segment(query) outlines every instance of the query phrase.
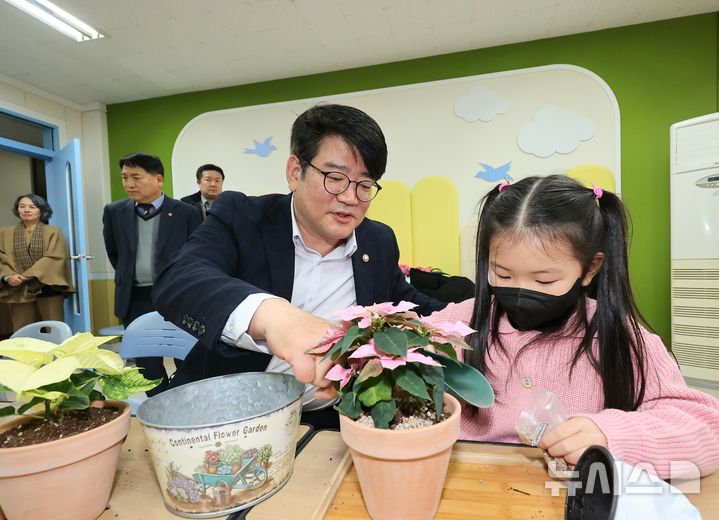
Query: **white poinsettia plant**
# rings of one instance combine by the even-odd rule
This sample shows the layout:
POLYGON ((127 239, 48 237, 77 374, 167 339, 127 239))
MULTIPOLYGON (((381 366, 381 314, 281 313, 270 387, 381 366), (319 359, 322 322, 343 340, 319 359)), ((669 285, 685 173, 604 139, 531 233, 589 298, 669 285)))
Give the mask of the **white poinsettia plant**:
POLYGON ((68 410, 87 409, 92 401, 108 399, 123 400, 135 393, 147 391, 158 385, 160 380, 146 380, 135 367, 126 367, 123 360, 117 353, 99 347, 116 337, 96 337, 89 333, 78 333, 59 345, 32 338, 17 338, 0 341, 0 391, 16 392, 16 401, 25 403, 16 408, 12 406, 0 407, 0 416, 23 414, 39 409, 44 420, 58 422, 68 410))
POLYGON ((353 420, 367 414, 372 417, 375 427, 388 429, 393 421, 402 416, 410 416, 423 407, 434 410, 434 421, 439 422, 442 418, 445 385, 443 363, 457 363, 456 349, 470 349, 462 338, 475 331, 462 323, 441 323, 419 316, 412 310, 417 304, 403 301, 397 304, 383 303, 367 306, 352 306, 337 314, 342 323, 333 324, 322 341, 308 352, 331 358, 335 363, 326 376, 334 385, 340 397, 335 409, 353 420))

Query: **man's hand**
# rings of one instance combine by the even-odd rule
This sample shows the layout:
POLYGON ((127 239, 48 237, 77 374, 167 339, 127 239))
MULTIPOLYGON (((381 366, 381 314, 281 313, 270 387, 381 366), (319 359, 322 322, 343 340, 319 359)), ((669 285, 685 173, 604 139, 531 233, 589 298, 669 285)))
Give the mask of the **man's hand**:
POLYGON ((272 298, 262 302, 253 316, 248 329, 249 335, 256 340, 264 339, 273 355, 288 362, 292 367, 295 377, 299 382, 312 384, 317 387, 316 397, 322 399, 330 399, 337 396, 333 386, 324 376, 334 363, 329 359, 322 360, 320 356, 307 354, 306 351, 315 346, 326 333, 329 326, 329 322, 304 311, 281 299, 272 298))
POLYGON ((587 417, 579 416, 569 419, 548 430, 541 438, 540 447, 547 450, 553 457, 563 457, 569 464, 575 464, 587 448, 593 445, 600 445, 607 448, 607 439, 595 422, 587 417))

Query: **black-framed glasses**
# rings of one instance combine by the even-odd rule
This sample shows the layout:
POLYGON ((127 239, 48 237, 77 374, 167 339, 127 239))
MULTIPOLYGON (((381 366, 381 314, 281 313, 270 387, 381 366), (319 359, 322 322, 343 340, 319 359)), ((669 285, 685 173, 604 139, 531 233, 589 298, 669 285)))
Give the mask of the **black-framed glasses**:
POLYGON ((324 176, 324 188, 329 194, 338 195, 346 191, 353 182, 355 185, 355 193, 358 199, 363 202, 369 202, 374 199, 382 188, 374 181, 367 180, 359 181, 353 181, 345 173, 334 171, 325 171, 317 167, 308 161, 302 161, 324 176))

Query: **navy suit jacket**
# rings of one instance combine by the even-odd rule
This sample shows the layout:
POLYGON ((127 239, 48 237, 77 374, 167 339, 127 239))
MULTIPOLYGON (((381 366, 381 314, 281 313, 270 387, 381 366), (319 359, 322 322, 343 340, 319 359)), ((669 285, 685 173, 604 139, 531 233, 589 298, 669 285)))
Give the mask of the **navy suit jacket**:
POLYGON ((199 210, 202 220, 204 220, 204 214, 202 205, 201 192, 199 191, 195 193, 181 198, 180 201, 184 202, 191 205, 195 207, 199 210))
MULTIPOLYGON (((197 337, 205 350, 197 344, 188 357, 195 363, 221 363, 220 358, 208 359, 208 351, 229 357, 241 358, 256 370, 267 364, 269 357, 262 354, 264 361, 253 365, 248 358, 258 354, 221 343, 220 337, 229 316, 246 297, 255 293, 269 293, 291 300, 294 280, 294 245, 292 239, 291 195, 247 196, 241 193, 228 191, 221 194, 215 201, 202 225, 172 262, 159 276, 153 288, 153 299, 156 309, 166 318, 197 337)), ((447 305, 419 292, 407 283, 398 266, 399 250, 393 231, 385 224, 365 219, 355 230, 358 247, 352 258, 357 305, 366 305, 388 301, 411 301, 418 304, 419 314, 428 314, 447 305)), ((204 372, 203 377, 247 370, 248 366, 226 365, 204 372)))
MULTIPOLYGON (((103 234, 107 255, 115 271, 115 315, 123 320, 128 315, 135 271, 138 231, 134 200, 124 199, 106 205, 103 214, 103 234)), ((160 218, 156 244, 153 248, 155 277, 167 265, 173 254, 185 244, 192 233, 200 224, 201 220, 197 210, 189 205, 165 196, 159 215, 153 218, 160 218)))

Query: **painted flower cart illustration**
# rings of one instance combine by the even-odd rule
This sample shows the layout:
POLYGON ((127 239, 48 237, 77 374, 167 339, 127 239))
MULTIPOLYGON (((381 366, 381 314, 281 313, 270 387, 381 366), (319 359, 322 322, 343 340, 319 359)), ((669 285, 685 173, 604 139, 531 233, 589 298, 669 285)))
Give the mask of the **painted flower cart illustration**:
POLYGON ((202 488, 202 492, 206 493, 207 489, 213 487, 224 487, 230 489, 242 489, 240 490, 253 489, 259 487, 267 481, 268 475, 268 471, 259 461, 259 455, 258 450, 254 449, 245 452, 240 464, 233 466, 229 471, 225 472, 215 470, 210 472, 193 473, 193 480, 197 482, 202 488))

